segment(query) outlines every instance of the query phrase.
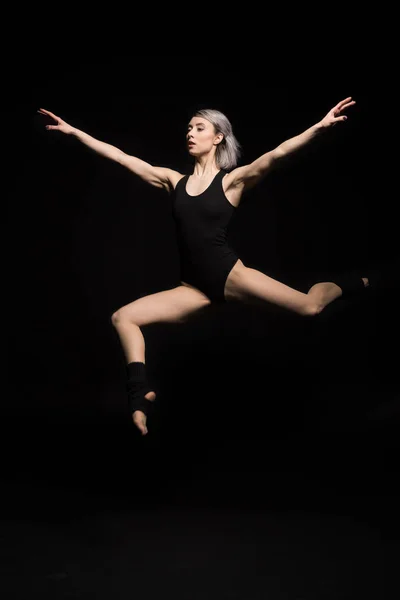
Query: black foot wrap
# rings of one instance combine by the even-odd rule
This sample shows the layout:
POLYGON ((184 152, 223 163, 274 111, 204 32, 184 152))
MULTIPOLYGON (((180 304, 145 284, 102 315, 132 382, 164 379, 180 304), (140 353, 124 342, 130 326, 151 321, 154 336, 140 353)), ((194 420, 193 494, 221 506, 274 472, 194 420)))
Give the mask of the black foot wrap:
POLYGON ((397 258, 385 263, 374 263, 357 271, 353 271, 349 273, 335 275, 326 279, 326 281, 331 281, 338 285, 342 290, 344 296, 361 293, 367 289, 382 291, 393 289, 398 289, 400 281, 400 262, 397 258), (368 279, 368 285, 363 284, 362 276, 368 279))
POLYGON ((148 416, 155 402, 146 399, 145 396, 148 392, 152 391, 148 384, 145 369, 145 364, 141 362, 132 362, 127 365, 128 380, 126 385, 126 389, 128 394, 128 404, 131 414, 137 410, 141 411, 148 416))
POLYGON ((342 289, 342 297, 359 293, 365 290, 366 288, 363 281, 361 276, 357 273, 349 273, 336 276, 332 278, 332 282, 339 286, 342 289))

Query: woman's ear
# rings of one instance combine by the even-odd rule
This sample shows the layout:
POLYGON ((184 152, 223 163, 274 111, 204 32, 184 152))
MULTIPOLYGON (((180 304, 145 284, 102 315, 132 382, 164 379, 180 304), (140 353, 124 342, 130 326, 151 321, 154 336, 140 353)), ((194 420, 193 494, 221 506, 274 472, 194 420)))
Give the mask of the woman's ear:
POLYGON ((216 144, 214 145, 219 145, 222 141, 224 138, 223 134, 221 133, 220 133, 216 135, 214 143, 216 144))

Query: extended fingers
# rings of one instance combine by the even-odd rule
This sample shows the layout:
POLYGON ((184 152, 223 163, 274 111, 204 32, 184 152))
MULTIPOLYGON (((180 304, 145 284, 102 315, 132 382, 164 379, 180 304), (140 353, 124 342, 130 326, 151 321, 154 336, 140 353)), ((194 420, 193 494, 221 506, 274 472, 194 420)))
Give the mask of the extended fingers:
POLYGON ((59 120, 59 117, 58 117, 53 113, 42 108, 40 108, 37 112, 41 114, 47 115, 54 119, 55 121, 59 120))
POLYGON ((351 98, 353 97, 347 97, 347 98, 339 102, 335 108, 336 110, 340 112, 355 104, 355 101, 351 98))

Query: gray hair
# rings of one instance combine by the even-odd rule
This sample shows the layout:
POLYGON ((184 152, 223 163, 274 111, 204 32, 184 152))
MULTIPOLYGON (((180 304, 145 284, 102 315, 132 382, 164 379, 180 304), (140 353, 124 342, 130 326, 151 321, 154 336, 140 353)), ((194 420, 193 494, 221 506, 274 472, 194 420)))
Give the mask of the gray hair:
POLYGON ((214 127, 217 133, 222 133, 224 137, 222 141, 218 144, 216 152, 216 161, 219 168, 225 170, 233 169, 237 165, 241 152, 241 146, 233 133, 232 126, 227 117, 220 111, 213 109, 203 109, 196 112, 194 116, 199 116, 204 118, 210 122, 214 127))

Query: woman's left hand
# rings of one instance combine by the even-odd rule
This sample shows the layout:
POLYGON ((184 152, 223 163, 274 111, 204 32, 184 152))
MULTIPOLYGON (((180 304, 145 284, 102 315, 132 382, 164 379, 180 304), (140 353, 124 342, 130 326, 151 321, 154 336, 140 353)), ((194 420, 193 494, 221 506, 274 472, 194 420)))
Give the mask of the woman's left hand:
POLYGON ((343 113, 350 107, 356 103, 351 97, 347 97, 331 109, 321 121, 320 123, 323 127, 328 128, 333 126, 338 123, 343 122, 347 120, 347 116, 343 113))

